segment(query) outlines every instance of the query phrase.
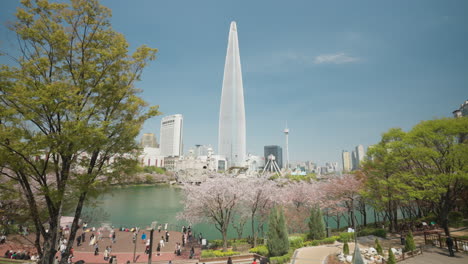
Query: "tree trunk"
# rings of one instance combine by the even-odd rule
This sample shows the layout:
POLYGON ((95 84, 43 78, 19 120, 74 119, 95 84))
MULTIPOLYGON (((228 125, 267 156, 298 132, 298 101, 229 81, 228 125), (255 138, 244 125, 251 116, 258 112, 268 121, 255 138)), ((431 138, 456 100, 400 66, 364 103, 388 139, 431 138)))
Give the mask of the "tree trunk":
POLYGON ((252 213, 251 220, 251 225, 253 237, 253 247, 256 247, 257 245, 257 233, 255 229, 255 213, 252 213))
POLYGON ((73 222, 71 227, 71 231, 69 236, 68 241, 67 247, 60 262, 60 264, 66 264, 69 256, 70 256, 70 250, 73 246, 75 240, 76 234, 79 228, 79 223, 78 223, 81 216, 82 209, 86 198, 87 192, 83 192, 80 196, 78 202, 75 212, 75 214, 73 222))
POLYGON ((222 226, 222 230, 223 246, 223 252, 226 252, 227 250, 227 228, 223 227, 222 226))

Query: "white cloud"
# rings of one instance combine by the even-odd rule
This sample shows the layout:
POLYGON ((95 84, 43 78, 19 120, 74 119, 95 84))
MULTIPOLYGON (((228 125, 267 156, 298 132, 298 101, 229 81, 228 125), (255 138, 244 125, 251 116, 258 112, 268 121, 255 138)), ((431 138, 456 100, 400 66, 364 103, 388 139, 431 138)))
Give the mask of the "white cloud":
POLYGON ((323 54, 318 56, 314 58, 314 63, 317 64, 340 64, 351 63, 359 61, 359 58, 350 56, 344 53, 338 53, 334 54, 323 54))

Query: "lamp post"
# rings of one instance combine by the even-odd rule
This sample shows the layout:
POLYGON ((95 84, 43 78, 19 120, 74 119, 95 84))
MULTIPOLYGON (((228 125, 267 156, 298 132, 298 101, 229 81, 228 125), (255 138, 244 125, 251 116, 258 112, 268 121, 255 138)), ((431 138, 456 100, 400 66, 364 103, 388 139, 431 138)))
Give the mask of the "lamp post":
POLYGON ((134 245, 133 259, 133 263, 137 262, 136 261, 136 250, 137 238, 138 234, 138 230, 137 228, 133 234, 133 240, 132 238, 134 245))
POLYGON ((155 229, 157 225, 157 221, 153 221, 151 225, 150 232, 150 243, 148 255, 148 264, 151 264, 152 258, 153 239, 153 237, 154 229, 155 229))

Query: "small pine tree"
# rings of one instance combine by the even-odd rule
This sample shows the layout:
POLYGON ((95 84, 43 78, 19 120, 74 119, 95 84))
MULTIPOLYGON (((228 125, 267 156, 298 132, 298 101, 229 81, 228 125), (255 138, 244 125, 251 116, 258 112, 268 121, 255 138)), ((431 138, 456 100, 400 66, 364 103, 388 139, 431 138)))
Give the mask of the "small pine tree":
POLYGON ((383 255, 383 250, 379 242, 379 241, 377 237, 375 240, 375 246, 376 250, 379 255, 383 255))
POLYGON ((345 241, 343 247, 343 254, 345 255, 349 255, 349 246, 347 241, 345 241))
POLYGON ((269 251, 269 255, 273 257, 276 256, 281 256, 287 253, 289 249, 289 242, 287 229, 282 208, 280 207, 274 207, 271 211, 269 217, 268 235, 267 246, 269 251))
POLYGON ((392 248, 389 248, 389 252, 388 256, 389 255, 388 257, 387 264, 396 264, 396 261, 395 256, 392 250, 390 249, 392 248))
POLYGON ((404 252, 408 252, 413 251, 417 248, 416 247, 413 236, 411 230, 406 237, 405 245, 404 250, 404 252))
POLYGON ((308 226, 309 224, 309 238, 315 240, 320 240, 325 238, 326 234, 325 225, 322 213, 319 207, 318 206, 311 208, 311 214, 310 216, 308 226))

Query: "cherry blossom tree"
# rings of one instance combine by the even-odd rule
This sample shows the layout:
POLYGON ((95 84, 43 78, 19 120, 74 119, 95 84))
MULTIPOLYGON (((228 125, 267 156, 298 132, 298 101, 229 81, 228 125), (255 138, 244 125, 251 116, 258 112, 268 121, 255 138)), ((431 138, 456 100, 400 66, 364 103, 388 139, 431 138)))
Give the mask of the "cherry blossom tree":
POLYGON ((329 180, 325 185, 324 183, 323 189, 326 193, 327 201, 328 199, 329 204, 342 204, 347 210, 350 217, 352 227, 355 227, 354 209, 356 205, 356 201, 359 195, 359 191, 363 189, 363 181, 354 175, 350 174, 346 174, 341 177, 333 178, 329 180))
POLYGON ((275 182, 271 181, 266 178, 251 178, 242 181, 241 185, 242 190, 242 204, 245 209, 249 212, 251 220, 251 226, 253 237, 253 246, 256 247, 257 243, 257 237, 258 233, 255 227, 255 220, 257 220, 257 226, 263 226, 263 221, 265 221, 267 217, 257 217, 263 213, 266 215, 274 203, 276 196, 278 188, 276 186, 275 182))
POLYGON ((199 185, 187 185, 183 186, 184 196, 182 202, 184 205, 184 210, 178 215, 178 219, 183 219, 192 223, 205 222, 213 223, 218 231, 222 234, 223 242, 223 251, 226 251, 227 247, 227 234, 228 228, 231 223, 232 219, 239 209, 239 205, 243 190, 240 189, 239 180, 234 178, 218 175, 215 178, 211 178, 199 185))

